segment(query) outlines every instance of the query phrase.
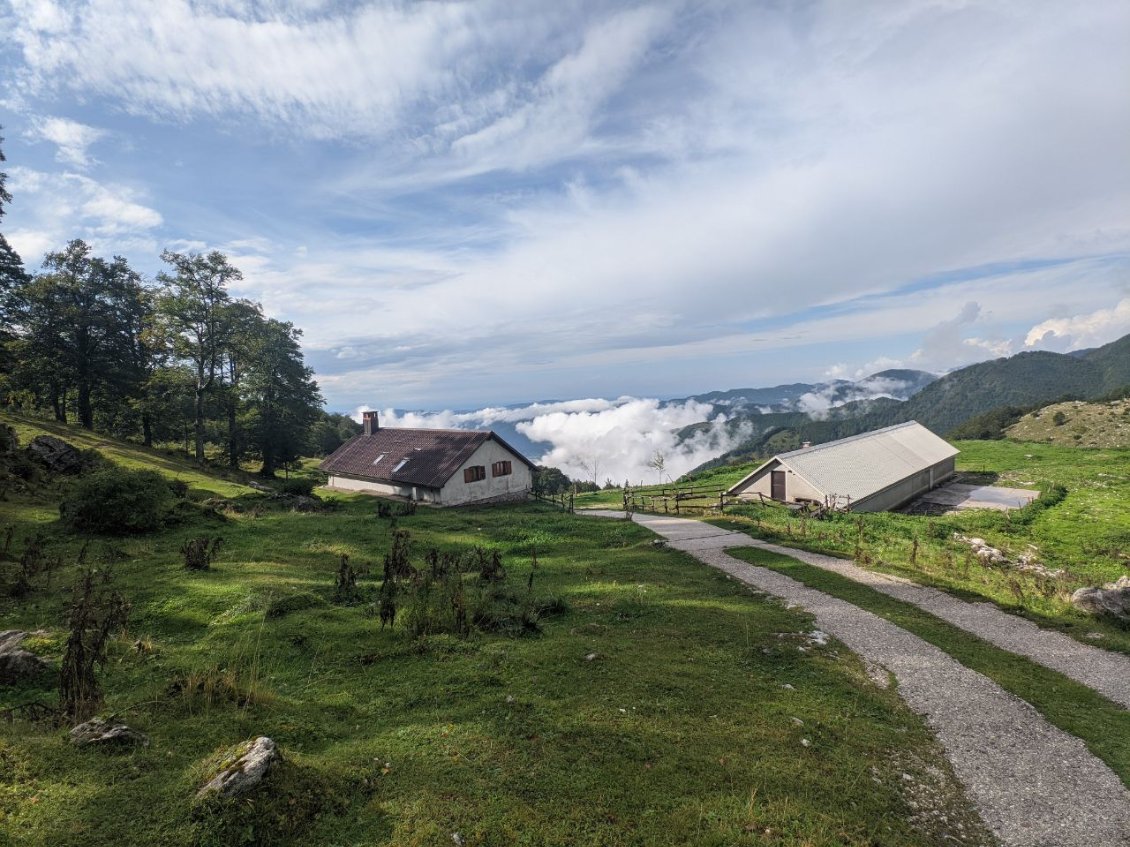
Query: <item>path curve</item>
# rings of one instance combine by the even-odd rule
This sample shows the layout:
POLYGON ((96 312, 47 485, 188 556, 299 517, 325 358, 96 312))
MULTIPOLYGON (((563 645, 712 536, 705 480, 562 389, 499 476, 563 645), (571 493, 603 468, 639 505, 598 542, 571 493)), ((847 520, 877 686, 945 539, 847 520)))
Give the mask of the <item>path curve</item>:
MULTIPOLYGON (((751 586, 801 606, 814 616, 818 625, 868 661, 882 665, 897 678, 899 693, 912 709, 923 716, 938 739, 986 824, 1006 847, 1128 847, 1130 843, 1130 794, 1112 770, 1087 750, 1082 741, 1048 723, 1033 707, 953 659, 945 652, 876 615, 811 588, 778 572, 744 563, 726 554, 723 549, 752 542, 745 534, 722 530, 699 521, 635 514, 632 519, 667 539, 675 547, 751 586)), ((591 510, 589 515, 623 517, 622 512, 591 510)))
MULTIPOLYGON (((910 580, 865 569, 848 560, 757 540, 743 533, 719 536, 733 539, 726 547, 750 546, 790 557, 813 566, 836 573, 894 598, 914 605, 1002 649, 1018 654, 1087 686, 1125 708, 1130 710, 1130 656, 1081 643, 1059 632, 1042 629, 1030 621, 1002 610, 989 602, 972 603, 961 600, 943 591, 914 583, 910 580)), ((692 552, 696 544, 713 545, 712 536, 729 531, 710 526, 711 533, 702 538, 688 540, 682 548, 692 552)), ((696 521, 690 523, 711 526, 696 521)))

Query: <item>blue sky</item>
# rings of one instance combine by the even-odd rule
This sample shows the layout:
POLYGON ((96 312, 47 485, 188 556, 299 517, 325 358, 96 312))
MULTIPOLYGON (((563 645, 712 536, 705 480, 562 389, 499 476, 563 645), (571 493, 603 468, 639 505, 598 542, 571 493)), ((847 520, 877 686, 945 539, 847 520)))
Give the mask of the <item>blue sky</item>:
POLYGON ((705 390, 857 375, 895 365, 938 371, 1026 349, 1064 350, 1101 344, 1130 331, 1130 8, 1125 2, 691 2, 365 2, 187 0, 0 0, 0 111, 12 202, 3 229, 30 268, 75 236, 155 276, 161 250, 224 250, 246 275, 237 292, 305 330, 304 347, 331 407, 467 408, 552 398, 681 396, 705 390))

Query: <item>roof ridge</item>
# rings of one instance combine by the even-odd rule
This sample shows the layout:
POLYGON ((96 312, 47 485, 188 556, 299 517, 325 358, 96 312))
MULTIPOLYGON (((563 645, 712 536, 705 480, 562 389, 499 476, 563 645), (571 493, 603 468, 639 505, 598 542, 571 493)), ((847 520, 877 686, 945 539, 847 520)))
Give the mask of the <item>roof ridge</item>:
POLYGON ((806 447, 802 447, 791 451, 775 454, 775 458, 779 459, 804 454, 808 454, 852 442, 867 439, 885 433, 913 425, 923 426, 915 420, 911 420, 882 428, 806 447))

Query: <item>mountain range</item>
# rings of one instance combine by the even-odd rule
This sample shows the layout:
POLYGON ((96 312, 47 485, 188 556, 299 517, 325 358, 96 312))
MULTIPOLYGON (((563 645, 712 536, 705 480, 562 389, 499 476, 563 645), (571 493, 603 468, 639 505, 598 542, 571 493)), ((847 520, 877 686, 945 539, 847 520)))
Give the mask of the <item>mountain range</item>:
POLYGON ((801 446, 804 441, 819 443, 914 419, 942 436, 966 421, 1002 406, 1025 407, 1066 399, 1093 399, 1130 390, 1130 334, 1101 347, 1065 354, 1043 351, 1023 352, 1013 356, 974 364, 934 379, 904 399, 874 399, 849 402, 830 409, 822 415, 801 417, 790 411, 761 414, 745 412, 728 421, 727 426, 750 428, 752 434, 736 447, 702 467, 765 456, 801 446))

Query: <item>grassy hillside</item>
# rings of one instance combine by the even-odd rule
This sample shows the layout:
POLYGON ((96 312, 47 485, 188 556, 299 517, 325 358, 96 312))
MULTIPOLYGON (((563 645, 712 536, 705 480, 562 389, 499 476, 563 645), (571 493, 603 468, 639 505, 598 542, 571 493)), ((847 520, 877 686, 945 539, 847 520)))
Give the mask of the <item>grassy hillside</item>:
POLYGON ((1130 448, 1130 399, 1100 403, 1069 402, 1050 405, 1025 415, 1006 430, 1007 437, 1014 440, 1093 448, 1130 448))
MULTIPOLYGON (((542 620, 541 635, 407 636, 402 613, 395 627, 381 627, 368 602, 345 606, 332 602, 333 575, 342 554, 378 573, 393 527, 375 516, 371 497, 327 495, 333 511, 298 514, 165 457, 106 441, 99 448, 118 462, 154 466, 204 492, 239 495, 239 501, 153 535, 91 541, 88 559, 114 558, 115 584, 132 605, 128 629, 114 638, 102 676, 109 710, 152 737, 149 747, 115 753, 73 749, 60 726, 31 720, 20 704, 56 702, 52 685, 0 688, 0 709, 16 709, 0 727, 0 842, 22 845, 373 844, 702 845, 932 845, 987 842, 926 729, 892 691, 874 687, 856 658, 834 641, 824 648, 807 642, 811 619, 750 592, 677 552, 654 547, 651 534, 633 524, 567 515, 534 505, 492 509, 423 510, 398 522, 411 533, 418 567, 426 546, 452 551, 478 545, 500 552, 514 590, 524 594, 536 550, 533 595, 563 600, 564 614, 542 620), (193 807, 193 793, 228 748, 259 733, 273 736, 287 757, 262 796, 219 807, 193 807), (213 570, 191 573, 181 565, 181 543, 205 533, 225 540, 213 570)), ((57 665, 63 649, 65 607, 82 539, 63 532, 56 518, 60 483, 0 500, 0 524, 14 527, 13 559, 36 531, 63 562, 22 599, 0 598, 0 627, 32 630, 28 646, 57 665)), ((368 601, 377 589, 372 575, 359 581, 368 601)), ((477 575, 466 575, 468 595, 481 591, 477 575)))

